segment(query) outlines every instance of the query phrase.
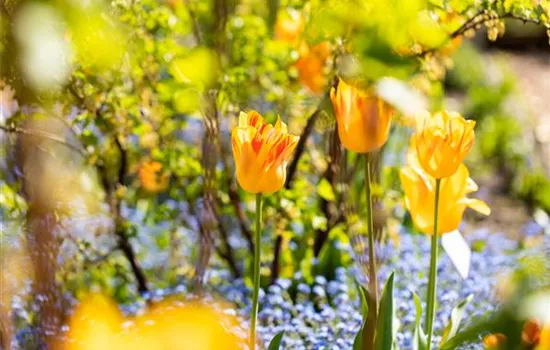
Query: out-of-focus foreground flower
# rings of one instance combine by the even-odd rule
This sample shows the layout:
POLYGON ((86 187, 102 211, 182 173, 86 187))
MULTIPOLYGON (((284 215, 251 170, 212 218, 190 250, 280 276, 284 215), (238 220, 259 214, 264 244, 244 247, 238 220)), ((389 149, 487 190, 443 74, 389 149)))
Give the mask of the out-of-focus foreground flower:
POLYGON ((220 350, 230 350, 242 348, 237 336, 231 332, 231 328, 237 327, 238 323, 236 319, 223 313, 220 308, 220 304, 205 303, 197 301, 188 303, 172 301, 165 301, 153 306, 143 314, 132 318, 125 318, 112 300, 101 295, 91 295, 77 307, 70 321, 69 326, 68 340, 59 348, 63 350, 111 350, 127 349, 140 350, 157 349, 220 350))
MULTIPOLYGON (((423 170, 417 157, 415 149, 415 140, 413 136, 407 158, 407 165, 400 170, 400 178, 405 194, 406 205, 411 214, 414 224, 423 232, 427 234, 433 234, 436 180, 425 172, 423 170)), ((477 191, 477 185, 469 176, 469 172, 465 164, 459 164, 458 171, 449 177, 443 178, 441 184, 439 203, 439 215, 441 219, 438 226, 438 235, 456 230, 461 222, 465 209, 469 207, 485 215, 489 215, 491 210, 482 200, 467 198, 468 194, 477 191)))
POLYGON ((417 119, 416 131, 414 135, 418 158, 423 168, 428 174, 437 179, 448 177, 454 174, 459 168, 465 157, 473 145, 475 136, 474 131, 475 122, 473 121, 464 119, 460 114, 454 112, 443 111, 432 114, 427 112, 419 116, 417 119))
POLYGON ((282 187, 286 179, 286 166, 291 155, 297 144, 299 137, 288 133, 286 124, 279 119, 274 126, 265 122, 262 116, 257 111, 251 111, 247 113, 241 112, 238 126, 232 130, 232 146, 236 169, 238 182, 242 188, 251 193, 269 194, 277 191, 282 187))
POLYGON ((338 132, 343 145, 348 149, 360 153, 366 153, 380 148, 387 140, 391 123, 393 112, 392 108, 385 102, 376 96, 347 84, 341 78, 336 89, 332 88, 330 95, 336 116, 338 127, 338 132))

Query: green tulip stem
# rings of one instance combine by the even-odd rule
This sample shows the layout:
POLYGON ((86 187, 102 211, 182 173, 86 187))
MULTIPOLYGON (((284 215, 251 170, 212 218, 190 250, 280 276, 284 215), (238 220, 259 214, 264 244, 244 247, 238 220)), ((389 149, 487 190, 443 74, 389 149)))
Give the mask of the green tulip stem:
POLYGON ((372 199, 371 186, 372 188, 371 177, 371 156, 368 152, 365 156, 365 176, 366 202, 368 226, 368 237, 369 275, 370 289, 369 291, 371 295, 368 304, 367 324, 365 328, 365 340, 364 344, 366 349, 373 349, 374 345, 374 338, 377 320, 378 318, 378 291, 377 274, 375 250, 375 245, 373 222, 372 199))
POLYGON ((435 314, 436 296, 437 274, 438 244, 439 246, 438 235, 438 213, 441 179, 436 179, 435 205, 434 212, 434 231, 431 240, 431 252, 430 265, 428 289, 427 312, 426 316, 427 334, 427 350, 431 350, 433 331, 433 326, 435 314))
POLYGON ((253 293, 252 308, 251 323, 250 338, 249 349, 254 350, 256 347, 256 327, 258 311, 259 301, 260 275, 261 234, 262 224, 262 214, 263 198, 261 192, 256 195, 256 225, 255 234, 254 257, 253 284, 253 293))

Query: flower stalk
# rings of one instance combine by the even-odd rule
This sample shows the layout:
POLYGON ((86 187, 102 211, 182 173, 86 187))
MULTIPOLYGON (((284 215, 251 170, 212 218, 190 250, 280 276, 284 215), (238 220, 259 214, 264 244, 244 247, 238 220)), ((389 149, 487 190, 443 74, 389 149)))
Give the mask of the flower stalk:
POLYGON ((439 245, 438 234, 438 213, 441 179, 436 179, 435 197, 434 220, 434 231, 431 240, 431 252, 429 276, 426 322, 427 328, 427 350, 431 349, 433 330, 433 326, 435 314, 436 295, 437 275, 438 245, 439 245))
POLYGON ((378 294, 377 271, 376 264, 374 230, 373 220, 371 182, 371 157, 370 153, 365 153, 365 173, 366 203, 368 227, 368 245, 369 267, 369 288, 370 296, 368 313, 367 318, 367 324, 365 328, 365 341, 366 349, 374 349, 374 340, 377 320, 378 318, 378 294))
POLYGON ((250 338, 249 349, 254 350, 256 347, 256 328, 258 311, 259 301, 260 273, 260 266, 261 240, 262 218, 263 197, 261 193, 256 193, 256 218, 255 237, 253 269, 253 293, 252 308, 251 323, 250 338))

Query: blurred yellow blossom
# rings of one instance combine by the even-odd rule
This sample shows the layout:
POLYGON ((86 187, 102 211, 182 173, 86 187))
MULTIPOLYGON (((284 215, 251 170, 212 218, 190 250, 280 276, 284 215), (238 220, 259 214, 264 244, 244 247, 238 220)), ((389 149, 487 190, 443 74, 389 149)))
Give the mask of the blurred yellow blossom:
POLYGON ((505 349, 506 344, 507 340, 506 336, 500 333, 494 333, 496 334, 491 334, 484 337, 483 340, 483 344, 485 349, 490 350, 494 350, 505 349))
POLYGON ((299 58, 295 64, 296 68, 298 69, 300 82, 307 87, 314 93, 321 93, 324 91, 327 84, 327 79, 324 72, 325 65, 327 60, 330 55, 330 46, 328 42, 324 41, 310 47, 304 44, 300 47, 300 54, 299 58))
POLYGON ((125 318, 111 299, 99 294, 93 294, 79 304, 69 322, 69 330, 66 342, 61 346, 61 350, 110 350, 127 349, 140 350, 157 349, 174 350, 178 349, 201 350, 236 350, 242 348, 239 338, 231 331, 239 325, 237 319, 222 312, 223 305, 217 302, 211 302, 207 303, 199 301, 190 302, 164 301, 152 306, 144 313, 138 316, 125 318))
POLYGON ((277 21, 275 25, 275 38, 282 41, 286 42, 290 44, 297 44, 303 31, 305 26, 305 22, 303 17, 301 13, 295 10, 288 11, 281 11, 277 17, 277 21))
POLYGON ((142 187, 147 191, 152 193, 156 193, 161 192, 167 188, 169 182, 169 178, 168 174, 163 173, 162 168, 163 170, 162 164, 156 161, 147 161, 142 163, 139 170, 139 177, 142 187))

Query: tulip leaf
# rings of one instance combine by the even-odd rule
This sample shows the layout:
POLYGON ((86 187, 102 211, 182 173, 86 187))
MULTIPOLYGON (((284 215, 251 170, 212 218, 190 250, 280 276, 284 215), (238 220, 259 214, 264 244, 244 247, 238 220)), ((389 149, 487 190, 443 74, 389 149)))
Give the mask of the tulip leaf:
POLYGON ((427 349, 427 337, 422 328, 421 323, 422 311, 422 307, 420 299, 415 292, 413 295, 416 310, 415 327, 413 338, 413 350, 423 350, 427 349))
POLYGON ((317 191, 320 196, 327 201, 334 201, 335 199, 335 195, 332 186, 328 180, 324 178, 318 183, 317 187, 317 191))
POLYGON ((267 350, 277 350, 279 349, 284 335, 284 331, 281 331, 274 336, 270 342, 268 347, 267 350))
POLYGON ((453 309, 451 313, 451 317, 449 321, 443 332, 441 341, 441 345, 445 344, 448 340, 455 336, 458 330, 461 321, 464 315, 465 309, 467 305, 473 298, 473 294, 470 294, 466 299, 461 302, 453 309))
POLYGON ((356 287, 359 295, 360 301, 361 313, 363 317, 363 322, 362 320, 361 326, 355 338, 353 345, 353 350, 364 350, 363 338, 365 325, 366 327, 369 306, 368 305, 368 301, 370 297, 368 290, 359 282, 355 280, 356 287))
POLYGON ((394 273, 392 272, 388 278, 385 285, 380 299, 379 316, 377 326, 375 341, 375 349, 380 350, 392 350, 393 346, 395 329, 395 305, 393 296, 394 280, 394 273))
POLYGON ((366 325, 366 317, 365 317, 357 334, 354 340, 352 350, 362 350, 364 349, 363 338, 364 333, 364 329, 366 325))
POLYGON ((361 315, 362 313, 363 318, 367 318, 369 306, 368 305, 368 301, 370 297, 369 291, 361 284, 356 280, 355 281, 355 282, 358 292, 360 299, 361 315))

